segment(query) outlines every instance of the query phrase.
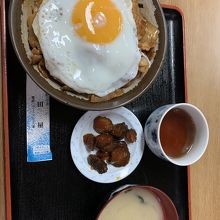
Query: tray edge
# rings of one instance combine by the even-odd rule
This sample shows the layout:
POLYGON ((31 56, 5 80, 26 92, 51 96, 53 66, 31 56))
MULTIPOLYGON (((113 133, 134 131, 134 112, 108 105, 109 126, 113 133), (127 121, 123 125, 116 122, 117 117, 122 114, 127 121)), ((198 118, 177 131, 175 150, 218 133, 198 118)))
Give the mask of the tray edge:
POLYGON ((11 199, 10 178, 10 169, 9 148, 9 139, 8 110, 8 106, 7 85, 7 75, 6 54, 6 30, 5 5, 5 1, 3 0, 0 2, 1 4, 1 59, 2 65, 1 69, 2 79, 2 91, 3 107, 2 105, 3 111, 3 128, 2 126, 3 132, 3 142, 4 162, 4 174, 5 174, 3 178, 5 193, 5 217, 7 220, 11 220, 11 199))
MULTIPOLYGON (((161 3, 162 8, 173 9, 177 11, 181 15, 182 21, 183 40, 183 59, 184 71, 184 88, 185 98, 185 102, 188 102, 187 78, 186 63, 186 40, 185 17, 183 10, 179 7, 175 5, 169 4, 161 3)), ((190 182, 191 184, 190 175, 190 166, 188 166, 187 169, 187 180, 188 198, 188 210, 189 220, 192 220, 192 215, 191 198, 191 193, 190 182)))
MULTIPOLYGON (((2 92, 3 104, 2 108, 3 112, 3 135, 4 167, 4 175, 3 180, 5 184, 5 193, 4 191, 5 197, 5 216, 7 220, 12 220, 11 211, 11 205, 10 172, 10 167, 9 136, 8 113, 8 105, 7 82, 7 75, 6 52, 6 32, 5 9, 5 0, 1 0, 0 4, 1 10, 1 52, 2 56, 1 57, 2 65, 1 69, 2 77, 2 92)), ((185 30, 185 23, 184 14, 182 10, 178 7, 174 5, 165 4, 161 4, 162 8, 173 9, 179 12, 182 18, 183 32, 183 46, 184 68, 184 84, 185 102, 189 101, 188 100, 187 95, 187 82, 186 67, 186 63, 185 30)), ((187 167, 188 191, 188 197, 189 219, 192 220, 191 209, 191 204, 190 181, 190 167, 187 167)))

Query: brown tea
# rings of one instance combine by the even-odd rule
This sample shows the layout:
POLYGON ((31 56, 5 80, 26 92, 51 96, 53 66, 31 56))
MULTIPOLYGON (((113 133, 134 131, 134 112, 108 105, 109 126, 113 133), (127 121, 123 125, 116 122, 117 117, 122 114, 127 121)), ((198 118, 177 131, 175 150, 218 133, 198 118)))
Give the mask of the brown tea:
POLYGON ((165 116, 162 121, 160 129, 160 138, 161 144, 165 153, 169 156, 172 157, 179 157, 189 152, 192 146, 194 140, 195 132, 195 126, 193 121, 189 114, 185 111, 181 109, 177 108, 170 110, 165 116))

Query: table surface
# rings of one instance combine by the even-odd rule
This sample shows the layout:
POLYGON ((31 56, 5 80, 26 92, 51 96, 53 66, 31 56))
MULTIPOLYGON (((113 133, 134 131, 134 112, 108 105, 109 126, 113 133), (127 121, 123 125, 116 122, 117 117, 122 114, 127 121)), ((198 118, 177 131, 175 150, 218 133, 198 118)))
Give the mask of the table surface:
MULTIPOLYGON (((186 66, 188 98, 188 102, 198 106, 204 113, 208 121, 210 132, 210 138, 208 148, 203 157, 196 163, 190 167, 190 185, 192 220, 198 220, 208 219, 211 220, 218 220, 220 217, 220 169, 220 137, 219 133, 220 117, 220 98, 217 96, 220 95, 220 28, 218 27, 220 24, 220 1, 216 0, 209 1, 207 0, 202 1, 196 0, 160 0, 161 3, 174 5, 180 8, 183 12, 185 20, 186 66)), ((5 208, 4 175, 3 138, 3 115, 1 107, 0 109, 0 220, 6 219, 5 208)), ((0 76, 0 106, 2 106, 2 80, 0 76)))

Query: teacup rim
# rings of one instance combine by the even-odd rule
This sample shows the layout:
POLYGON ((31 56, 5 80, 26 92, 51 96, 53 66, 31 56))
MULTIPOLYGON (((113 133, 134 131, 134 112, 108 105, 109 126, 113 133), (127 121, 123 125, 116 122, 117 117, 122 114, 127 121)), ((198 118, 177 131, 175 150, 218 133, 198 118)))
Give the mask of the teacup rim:
POLYGON ((166 106, 170 106, 170 107, 166 109, 159 121, 157 132, 158 140, 159 145, 164 157, 170 162, 176 165, 183 166, 188 166, 195 163, 196 162, 200 159, 206 150, 207 146, 208 146, 209 136, 209 129, 207 120, 203 113, 199 108, 192 104, 188 103, 176 103, 172 104, 164 105, 166 106), (205 125, 205 129, 206 135, 207 136, 203 145, 201 148, 203 148, 203 149, 199 155, 198 157, 194 158, 195 159, 191 161, 187 163, 188 162, 179 162, 179 159, 187 156, 185 155, 175 158, 168 156, 163 149, 160 139, 160 130, 161 124, 164 118, 169 111, 175 108, 182 107, 184 106, 187 106, 195 110, 196 110, 197 114, 198 112, 202 118, 205 125))

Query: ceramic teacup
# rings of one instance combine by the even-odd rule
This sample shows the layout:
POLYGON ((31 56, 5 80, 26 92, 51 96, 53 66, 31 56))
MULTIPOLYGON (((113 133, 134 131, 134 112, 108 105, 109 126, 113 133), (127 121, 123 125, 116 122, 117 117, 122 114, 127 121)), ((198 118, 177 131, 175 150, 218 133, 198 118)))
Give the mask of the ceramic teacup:
MULTIPOLYGON (((186 103, 181 103, 177 104, 170 104, 162 106, 155 110, 149 117, 146 122, 144 130, 145 139, 148 146, 153 153, 157 156, 172 163, 177 165, 184 166, 190 165, 198 161, 205 151, 207 147, 209 138, 209 131, 207 121, 205 117, 201 111, 196 107, 190 104, 186 103), (165 146, 162 146, 161 131, 162 124, 165 120, 168 114, 173 110, 177 110, 184 111, 191 119, 194 127, 194 133, 191 148, 188 152, 185 153, 180 156, 175 157, 167 154, 167 150, 165 153, 165 146)), ((173 134, 167 135, 167 139, 170 136, 175 135, 175 129, 173 134)), ((193 131, 187 131, 189 133, 193 131)), ((178 138, 175 139, 178 141, 178 138)), ((178 128, 182 128, 181 126, 178 128)))

